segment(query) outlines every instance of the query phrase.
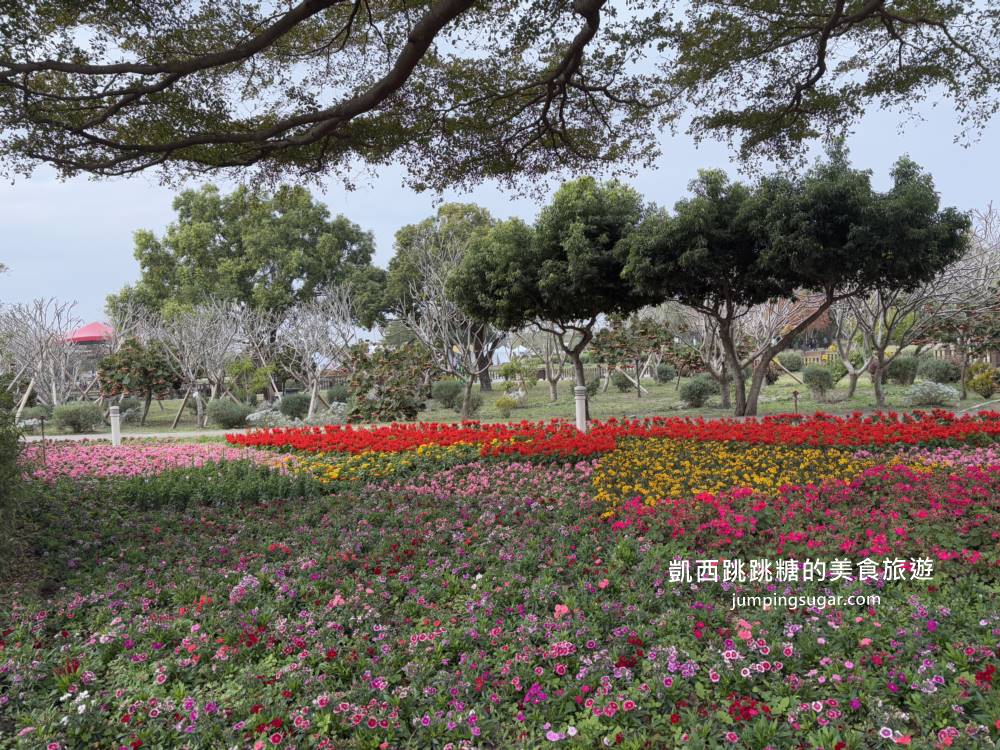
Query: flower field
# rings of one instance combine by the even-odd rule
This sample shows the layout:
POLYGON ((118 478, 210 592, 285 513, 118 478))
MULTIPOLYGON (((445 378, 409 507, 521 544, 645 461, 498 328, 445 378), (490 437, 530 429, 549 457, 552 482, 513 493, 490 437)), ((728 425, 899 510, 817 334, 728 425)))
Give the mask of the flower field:
MULTIPOLYGON (((113 487, 138 480, 102 470, 102 482, 36 482, 49 513, 44 554, 57 564, 58 583, 41 596, 24 583, 5 595, 0 624, 0 748, 449 748, 744 748, 750 750, 865 750, 869 748, 992 748, 1000 742, 1000 451, 993 447, 1000 415, 962 418, 934 413, 914 416, 782 418, 755 422, 664 420, 603 423, 588 436, 574 435, 560 423, 272 430, 231 437, 236 449, 208 445, 203 461, 241 461, 306 479, 322 489, 307 494, 227 501, 223 486, 200 502, 138 507, 113 487)), ((143 472, 143 492, 170 487, 186 463, 143 472)), ((53 465, 100 464, 83 446, 69 446, 53 465)))

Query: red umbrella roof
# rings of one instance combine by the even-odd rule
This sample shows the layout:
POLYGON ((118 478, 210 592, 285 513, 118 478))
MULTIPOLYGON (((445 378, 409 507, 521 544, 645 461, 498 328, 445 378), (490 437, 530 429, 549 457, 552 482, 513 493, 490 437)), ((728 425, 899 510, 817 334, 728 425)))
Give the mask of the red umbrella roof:
POLYGON ((113 329, 106 324, 99 322, 93 322, 78 329, 67 337, 67 341, 74 343, 89 343, 106 341, 112 338, 113 334, 113 329))

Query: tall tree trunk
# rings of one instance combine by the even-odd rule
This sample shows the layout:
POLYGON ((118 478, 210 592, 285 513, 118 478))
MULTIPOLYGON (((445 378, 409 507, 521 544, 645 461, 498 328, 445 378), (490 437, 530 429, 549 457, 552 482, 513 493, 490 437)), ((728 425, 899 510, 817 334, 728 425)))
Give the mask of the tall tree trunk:
POLYGON ((734 412, 736 416, 745 416, 747 407, 745 384, 736 349, 735 343, 732 339, 731 321, 725 320, 719 320, 719 337, 723 347, 726 361, 735 390, 735 403, 734 412))
POLYGON ((558 377, 555 378, 547 377, 546 380, 548 384, 550 400, 552 402, 556 402, 558 399, 558 377))
POLYGON ((860 372, 855 372, 848 372, 849 384, 847 394, 848 401, 854 397, 860 376, 860 372))
POLYGON ((310 399, 306 417, 308 419, 314 416, 318 390, 318 378, 314 378, 311 384, 310 391, 310 399))
POLYGON ((470 419, 472 410, 472 395, 473 387, 477 379, 477 375, 473 374, 468 377, 465 385, 460 413, 461 419, 470 419))
MULTIPOLYGON (((753 369, 752 373, 750 390, 746 397, 746 407, 744 413, 745 416, 756 416, 758 409, 758 402, 766 377, 767 366, 771 360, 768 359, 766 363, 760 364, 753 369)), ((766 358, 765 354, 762 359, 766 358)))
POLYGON ((968 392, 966 378, 967 380, 968 362, 969 358, 968 353, 968 348, 965 346, 961 346, 960 369, 960 396, 961 400, 965 400, 968 396, 968 392))
POLYGON ((147 416, 151 405, 152 397, 152 390, 148 390, 146 394, 144 406, 142 415, 140 421, 140 426, 144 426, 146 421, 147 416))
POLYGON ((637 393, 637 398, 641 399, 642 395, 641 378, 641 368, 642 364, 640 359, 636 357, 635 362, 635 368, 636 382, 635 382, 637 393))
POLYGON ((484 367, 479 374, 480 390, 486 392, 492 392, 492 382, 488 367, 484 367))
POLYGON ((883 385, 884 366, 883 366, 881 356, 876 364, 876 369, 871 373, 871 377, 877 406, 881 409, 886 408, 886 402, 883 385))

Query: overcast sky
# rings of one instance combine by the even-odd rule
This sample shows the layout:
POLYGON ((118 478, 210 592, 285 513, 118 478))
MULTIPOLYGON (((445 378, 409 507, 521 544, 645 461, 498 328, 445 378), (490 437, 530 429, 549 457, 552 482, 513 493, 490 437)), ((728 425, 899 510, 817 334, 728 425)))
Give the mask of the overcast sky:
MULTIPOLYGON (((158 184, 154 174, 123 180, 91 181, 83 178, 60 182, 41 169, 31 178, 0 186, 0 261, 11 269, 0 277, 0 303, 24 302, 41 296, 77 301, 77 315, 85 322, 102 318, 105 295, 138 278, 139 268, 133 256, 132 234, 143 227, 160 234, 173 218, 171 206, 173 191, 158 184)), ((883 189, 888 185, 890 167, 898 156, 907 153, 933 175, 945 205, 954 205, 963 210, 982 207, 994 199, 1000 201, 997 173, 1000 162, 1000 123, 994 121, 976 142, 966 147, 953 142, 957 131, 950 105, 923 108, 924 120, 907 124, 900 133, 898 115, 876 112, 866 117, 848 140, 854 165, 873 170, 876 187, 883 189)), ((355 191, 347 191, 331 180, 317 194, 329 205, 332 214, 342 213, 376 236, 376 263, 384 266, 392 254, 393 235, 400 226, 417 221, 433 213, 437 197, 430 193, 416 194, 402 186, 402 169, 385 169, 367 184, 363 179, 355 191)), ((630 181, 648 199, 669 206, 685 194, 686 186, 700 167, 719 167, 738 172, 727 146, 709 141, 696 148, 688 136, 664 137, 662 155, 653 168, 642 171, 630 181)), ((467 194, 446 194, 443 198, 479 202, 500 219, 516 215, 531 220, 537 212, 537 201, 507 193, 488 183, 467 194)), ((215 182, 226 187, 230 183, 220 178, 215 182)))

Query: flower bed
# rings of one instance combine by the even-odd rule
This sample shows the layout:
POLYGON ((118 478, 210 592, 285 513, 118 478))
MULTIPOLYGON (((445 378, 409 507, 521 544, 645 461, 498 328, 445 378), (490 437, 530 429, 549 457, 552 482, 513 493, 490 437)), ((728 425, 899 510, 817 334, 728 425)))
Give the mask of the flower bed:
POLYGON ((226 436, 230 443, 241 446, 313 452, 351 453, 374 452, 390 453, 411 450, 423 445, 447 446, 460 443, 477 444, 482 455, 548 456, 587 456, 612 451, 621 437, 649 437, 704 441, 734 441, 750 443, 822 446, 868 446, 962 442, 973 436, 990 441, 1000 438, 1000 413, 990 412, 960 416, 939 410, 906 414, 891 413, 842 417, 822 414, 810 416, 782 415, 747 420, 656 417, 639 420, 593 421, 587 434, 580 434, 573 425, 564 421, 505 423, 404 423, 366 428, 344 425, 261 430, 226 436))
POLYGON ((0 746, 19 748, 409 748, 670 747, 829 750, 896 746, 990 748, 1000 740, 1000 694, 995 679, 1000 613, 996 602, 1000 469, 875 466, 848 483, 773 492, 741 490, 660 504, 626 503, 613 519, 602 519, 605 504, 594 498, 595 460, 543 463, 490 459, 375 481, 343 483, 332 496, 142 512, 112 505, 94 484, 72 496, 72 527, 87 533, 54 533, 48 557, 70 561, 60 590, 48 603, 18 602, 0 618, 0 746), (936 565, 931 580, 720 582, 674 582, 671 571, 679 560, 783 559, 865 557, 930 557, 936 565), (802 596, 801 606, 732 608, 732 596, 770 594, 802 596), (824 606, 829 595, 880 595, 879 604, 824 606))
POLYGON ((154 476, 166 471, 179 468, 193 468, 226 461, 247 460, 264 465, 277 465, 283 462, 271 452, 246 448, 237 448, 215 443, 196 444, 164 442, 128 444, 116 447, 104 442, 51 441, 43 445, 37 442, 27 443, 20 458, 29 477, 46 481, 62 479, 108 478, 154 476))

